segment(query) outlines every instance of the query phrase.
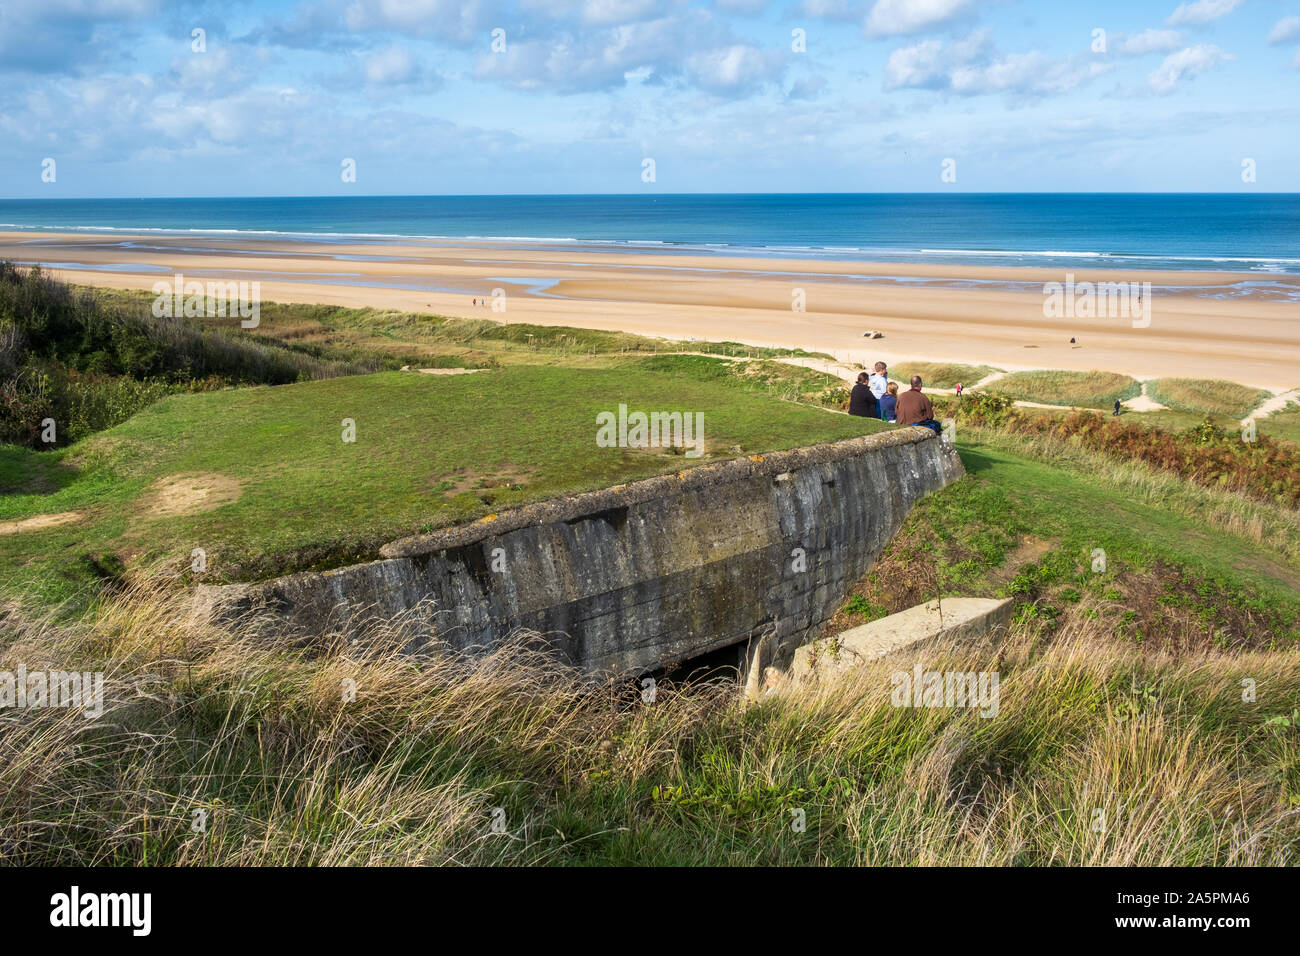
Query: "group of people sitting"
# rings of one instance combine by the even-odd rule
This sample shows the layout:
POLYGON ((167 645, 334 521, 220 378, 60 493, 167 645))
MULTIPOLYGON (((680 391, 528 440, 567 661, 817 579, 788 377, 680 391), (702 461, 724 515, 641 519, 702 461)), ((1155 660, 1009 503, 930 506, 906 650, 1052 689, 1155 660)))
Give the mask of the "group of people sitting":
POLYGON ((917 374, 911 377, 909 390, 900 393, 898 382, 889 382, 886 362, 875 362, 873 373, 861 372, 850 393, 849 414, 864 417, 870 417, 901 425, 913 425, 934 422, 934 410, 930 399, 922 393, 922 379, 917 374))

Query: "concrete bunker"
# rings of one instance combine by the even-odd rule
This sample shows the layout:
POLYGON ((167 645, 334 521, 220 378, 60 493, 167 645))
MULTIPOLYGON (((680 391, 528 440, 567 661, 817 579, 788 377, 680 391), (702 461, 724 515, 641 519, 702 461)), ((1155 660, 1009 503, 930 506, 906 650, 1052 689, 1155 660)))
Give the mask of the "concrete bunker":
POLYGON ((604 490, 552 499, 473 522, 391 542, 381 550, 382 559, 323 572, 305 572, 254 583, 199 587, 198 604, 219 618, 234 621, 249 615, 306 641, 334 630, 418 614, 424 636, 458 652, 493 648, 520 630, 536 632, 556 656, 591 674, 667 672, 687 661, 745 651, 746 665, 788 665, 797 647, 815 637, 854 583, 871 567, 916 501, 964 474, 956 449, 929 429, 913 427, 814 446, 717 462, 604 490))

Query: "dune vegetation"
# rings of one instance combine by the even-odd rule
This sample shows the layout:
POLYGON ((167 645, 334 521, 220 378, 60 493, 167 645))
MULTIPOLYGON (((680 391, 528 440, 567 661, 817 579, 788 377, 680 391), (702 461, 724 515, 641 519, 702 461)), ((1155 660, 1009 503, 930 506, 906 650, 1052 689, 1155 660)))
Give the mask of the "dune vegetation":
POLYGON ((934 362, 906 361, 888 369, 891 380, 897 380, 901 388, 907 386, 912 376, 920 374, 926 387, 949 389, 961 384, 968 389, 980 381, 998 370, 989 366, 934 362))
POLYGON ((1267 390, 1246 388, 1218 380, 1175 378, 1163 378, 1148 382, 1147 395, 1159 403, 1175 410, 1242 418, 1272 396, 1267 390))
POLYGON ((1083 372, 1058 370, 1037 370, 1011 373, 995 382, 990 389, 1015 399, 1052 405, 1109 408, 1116 400, 1123 401, 1141 394, 1141 386, 1134 378, 1117 373, 1098 371, 1083 372))

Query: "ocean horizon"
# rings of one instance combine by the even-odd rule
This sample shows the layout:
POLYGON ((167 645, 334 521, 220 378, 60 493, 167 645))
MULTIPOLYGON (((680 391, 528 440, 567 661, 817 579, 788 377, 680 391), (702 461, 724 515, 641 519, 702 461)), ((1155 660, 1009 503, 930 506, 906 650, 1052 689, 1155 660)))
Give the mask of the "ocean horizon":
POLYGON ((965 265, 1300 274, 1300 194, 1114 193, 861 194, 685 193, 646 194, 431 196, 370 196, 0 200, 0 230, 282 238, 319 242, 511 243, 539 247, 611 246, 650 252, 965 265))

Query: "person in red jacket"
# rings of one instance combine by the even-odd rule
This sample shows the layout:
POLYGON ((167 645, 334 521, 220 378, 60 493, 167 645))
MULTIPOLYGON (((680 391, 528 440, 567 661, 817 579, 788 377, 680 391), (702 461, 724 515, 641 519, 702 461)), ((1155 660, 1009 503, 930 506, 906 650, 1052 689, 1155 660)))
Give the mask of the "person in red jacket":
POLYGON ((911 377, 911 388, 898 396, 896 410, 896 421, 899 426, 907 426, 934 419, 934 411, 930 399, 922 393, 922 379, 918 374, 911 377))

